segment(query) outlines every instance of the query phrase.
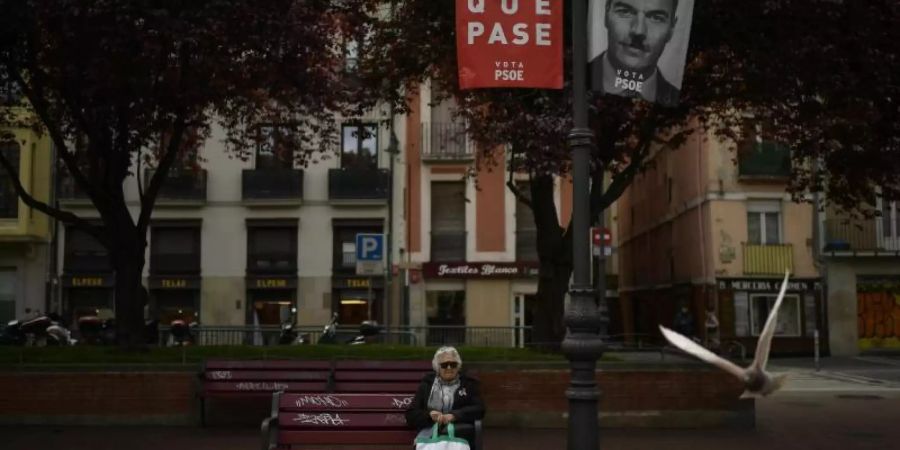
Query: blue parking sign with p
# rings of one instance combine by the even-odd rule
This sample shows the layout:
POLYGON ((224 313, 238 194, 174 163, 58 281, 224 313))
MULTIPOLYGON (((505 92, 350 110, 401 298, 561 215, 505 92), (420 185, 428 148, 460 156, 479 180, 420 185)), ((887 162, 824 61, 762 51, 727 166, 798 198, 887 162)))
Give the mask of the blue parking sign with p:
POLYGON ((356 234, 356 257, 358 261, 382 261, 384 256, 384 234, 356 234))

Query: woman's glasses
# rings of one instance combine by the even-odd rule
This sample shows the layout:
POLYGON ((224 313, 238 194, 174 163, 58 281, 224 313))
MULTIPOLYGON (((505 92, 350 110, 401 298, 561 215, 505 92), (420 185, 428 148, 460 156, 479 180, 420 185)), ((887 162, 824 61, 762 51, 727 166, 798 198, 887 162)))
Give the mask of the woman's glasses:
POLYGON ((449 361, 451 362, 446 362, 440 363, 440 367, 444 369, 448 369, 452 368, 453 369, 457 368, 459 364, 458 363, 454 361, 449 361))

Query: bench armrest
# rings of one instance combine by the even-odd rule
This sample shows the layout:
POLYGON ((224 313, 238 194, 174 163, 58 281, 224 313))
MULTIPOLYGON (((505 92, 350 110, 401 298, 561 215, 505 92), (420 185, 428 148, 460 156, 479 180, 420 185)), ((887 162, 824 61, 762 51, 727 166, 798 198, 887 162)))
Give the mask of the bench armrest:
POLYGON ((473 450, 483 450, 483 425, 481 420, 476 420, 474 426, 475 430, 474 431, 475 436, 473 450))
POLYGON ((278 420, 278 416, 273 417, 268 417, 263 420, 261 426, 261 434, 262 450, 272 450, 277 448, 278 420))

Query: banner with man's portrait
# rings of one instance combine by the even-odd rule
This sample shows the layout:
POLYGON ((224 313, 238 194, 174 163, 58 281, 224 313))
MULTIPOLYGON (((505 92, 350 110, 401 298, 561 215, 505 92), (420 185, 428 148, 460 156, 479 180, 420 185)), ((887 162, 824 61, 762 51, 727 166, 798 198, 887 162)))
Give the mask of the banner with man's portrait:
POLYGON ((694 0, 589 0, 589 25, 588 59, 590 63, 592 90, 608 94, 638 98, 665 106, 677 106, 680 95, 692 21, 694 0))

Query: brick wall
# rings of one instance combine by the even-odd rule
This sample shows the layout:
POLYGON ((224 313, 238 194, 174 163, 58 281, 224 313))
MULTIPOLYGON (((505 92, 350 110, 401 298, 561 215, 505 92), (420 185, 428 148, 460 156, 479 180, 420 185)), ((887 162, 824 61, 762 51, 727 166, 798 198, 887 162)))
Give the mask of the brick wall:
MULTIPOLYGON (((195 374, 190 372, 141 373, 88 373, 0 372, 0 423, 36 423, 135 424, 144 423, 197 424, 198 403, 195 394, 195 374)), ((740 382, 724 372, 704 370, 614 370, 598 372, 597 381, 602 393, 600 404, 601 423, 610 426, 711 426, 735 424, 753 425, 753 401, 738 401, 741 390, 740 382)), ((564 427, 569 403, 564 394, 569 382, 568 370, 555 369, 537 370, 493 370, 479 369, 478 374, 488 412, 486 422, 488 426, 564 427)), ((230 404, 234 400, 222 399, 211 403, 211 416, 226 416, 237 422, 258 426, 270 403, 265 396, 230 404)))

